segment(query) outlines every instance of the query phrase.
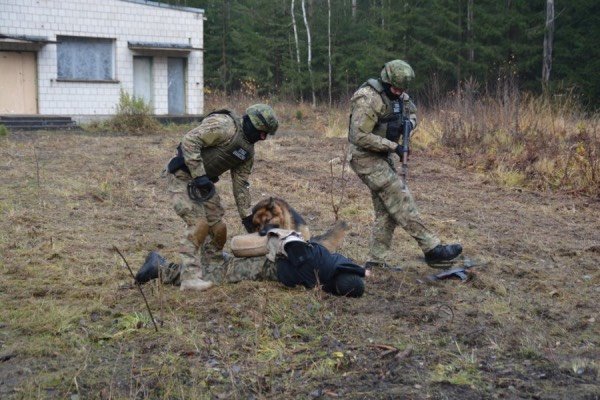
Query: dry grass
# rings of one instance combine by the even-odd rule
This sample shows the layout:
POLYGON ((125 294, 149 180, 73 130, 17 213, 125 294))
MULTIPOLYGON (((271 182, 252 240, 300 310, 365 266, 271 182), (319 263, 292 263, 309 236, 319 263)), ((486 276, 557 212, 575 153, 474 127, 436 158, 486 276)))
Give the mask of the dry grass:
MULTIPOLYGON (((149 251, 156 249, 175 262, 182 223, 171 209, 160 172, 186 128, 176 131, 138 136, 59 132, 13 133, 0 141, 0 397, 17 399, 50 398, 133 399, 293 398, 408 399, 554 398, 595 399, 599 391, 598 311, 600 276, 597 266, 600 243, 600 206, 586 198, 506 189, 475 173, 456 169, 440 153, 415 146, 408 180, 426 223, 446 240, 462 240, 467 256, 490 261, 470 283, 421 284, 424 275, 434 272, 425 265, 416 244, 400 229, 395 234, 391 261, 404 267, 404 272, 375 271, 362 299, 334 298, 316 290, 286 290, 274 282, 249 282, 220 286, 202 294, 182 296, 177 288, 148 284, 144 288, 160 328, 155 333, 142 301, 119 257, 110 249, 116 244, 135 269, 149 251)), ((314 232, 321 232, 334 222, 330 192, 347 191, 338 212, 352 227, 341 252, 362 263, 366 257, 372 214, 369 193, 351 172, 341 178, 341 166, 336 163, 332 182, 330 160, 344 155, 345 137, 326 137, 327 116, 300 105, 275 107, 284 120, 281 132, 258 146, 251 190, 255 201, 270 195, 283 196, 304 215, 314 232), (298 123, 297 110, 315 120, 298 123)), ((225 175, 217 185, 223 200, 230 237, 242 231, 230 190, 230 179, 225 175)), ((249 101, 235 99, 242 112, 249 101)))
MULTIPOLYGON (((414 134, 412 145, 414 149, 427 149, 435 154, 453 154, 460 166, 485 174, 497 183, 511 187, 526 187, 538 190, 549 190, 600 197, 600 115, 584 113, 570 94, 553 98, 535 97, 517 92, 509 86, 501 94, 475 97, 476 83, 471 82, 461 92, 440 102, 440 106, 430 110, 421 110, 419 127, 414 134)), ((268 99, 257 99, 242 92, 231 97, 213 95, 207 99, 207 109, 232 107, 241 113, 252 103, 259 101, 272 104, 281 120, 283 129, 298 130, 311 130, 332 139, 346 137, 348 126, 348 104, 340 104, 330 109, 322 108, 313 109, 308 103, 292 103, 278 102, 274 104, 268 99)))
POLYGON ((586 115, 571 97, 560 98, 534 97, 514 92, 505 97, 489 97, 477 98, 466 94, 470 92, 466 90, 441 104, 440 108, 428 113, 431 120, 421 128, 425 135, 435 139, 427 141, 437 143, 440 150, 449 151, 456 155, 461 166, 487 173, 498 182, 511 186, 528 187, 538 189, 548 189, 583 194, 596 197, 600 196, 600 115, 586 115))
POLYGON ((207 97, 205 106, 206 112, 223 108, 233 109, 240 115, 244 113, 245 109, 249 106, 256 103, 265 103, 271 105, 274 109, 280 122, 280 126, 282 130, 291 130, 310 131, 325 135, 327 137, 340 137, 347 135, 347 107, 343 106, 339 106, 329 109, 323 107, 313 108, 309 103, 303 102, 293 103, 276 101, 276 99, 266 98, 258 98, 252 95, 244 92, 240 92, 230 96, 224 96, 222 93, 216 92, 207 97))

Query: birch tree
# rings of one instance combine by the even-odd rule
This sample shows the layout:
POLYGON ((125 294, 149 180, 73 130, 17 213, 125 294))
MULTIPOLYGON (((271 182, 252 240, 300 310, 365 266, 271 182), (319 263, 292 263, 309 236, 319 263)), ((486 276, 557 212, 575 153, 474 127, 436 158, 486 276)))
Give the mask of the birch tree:
POLYGON ((303 15, 303 18, 306 30, 307 36, 307 65, 309 73, 309 77, 311 86, 312 102, 312 106, 316 108, 316 98, 315 89, 312 70, 312 56, 311 39, 310 28, 308 22, 306 11, 305 0, 302 0, 301 3, 303 15))
POLYGON ((329 0, 327 1, 328 11, 328 93, 329 105, 331 108, 332 102, 332 70, 331 47, 331 1, 329 0))
MULTIPOLYGON (((297 30, 297 26, 295 16, 295 0, 291 0, 291 16, 294 35, 295 46, 296 54, 296 60, 298 75, 298 79, 297 77, 298 82, 301 82, 301 67, 300 52, 298 34, 297 30)), ((300 92, 300 100, 303 101, 303 94, 301 85, 298 85, 300 92)))
POLYGON ((467 28, 468 50, 468 59, 470 63, 474 62, 475 56, 474 48, 473 21, 473 0, 468 0, 467 9, 467 28))
POLYGON ((222 32, 221 55, 222 58, 221 63, 222 69, 221 73, 223 86, 223 90, 226 94, 228 89, 227 85, 229 78, 228 64, 227 51, 227 38, 229 34, 230 5, 228 0, 223 0, 223 15, 222 32))
POLYGON ((546 12, 545 31, 543 45, 543 54, 542 77, 542 83, 545 87, 549 82, 552 65, 553 37, 554 37, 554 22, 555 18, 554 11, 554 0, 546 0, 546 12))

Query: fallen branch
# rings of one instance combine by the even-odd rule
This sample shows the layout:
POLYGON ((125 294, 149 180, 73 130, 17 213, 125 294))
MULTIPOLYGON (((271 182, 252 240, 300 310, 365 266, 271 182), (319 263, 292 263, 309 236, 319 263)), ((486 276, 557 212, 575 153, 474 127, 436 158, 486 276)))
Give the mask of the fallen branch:
MULTIPOLYGON (((151 319, 156 331, 157 332, 158 332, 158 328, 148 303, 145 295, 142 289, 140 284, 136 284, 143 298, 151 319)), ((135 277, 132 270, 124 256, 116 246, 113 246, 113 248, 120 256, 123 260, 126 266, 130 273, 131 277, 135 280, 135 277)))

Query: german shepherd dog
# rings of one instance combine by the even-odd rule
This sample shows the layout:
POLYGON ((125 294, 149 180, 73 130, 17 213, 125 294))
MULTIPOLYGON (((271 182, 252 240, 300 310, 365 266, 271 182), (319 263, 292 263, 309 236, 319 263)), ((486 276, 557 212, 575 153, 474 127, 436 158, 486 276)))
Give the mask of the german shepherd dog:
POLYGON ((275 197, 270 197, 260 201, 253 207, 252 212, 253 232, 265 232, 270 229, 275 228, 293 230, 301 233, 306 240, 310 240, 319 243, 332 252, 341 246, 347 230, 348 226, 346 222, 342 221, 337 222, 333 227, 322 235, 312 237, 308 226, 300 214, 283 199, 275 197))

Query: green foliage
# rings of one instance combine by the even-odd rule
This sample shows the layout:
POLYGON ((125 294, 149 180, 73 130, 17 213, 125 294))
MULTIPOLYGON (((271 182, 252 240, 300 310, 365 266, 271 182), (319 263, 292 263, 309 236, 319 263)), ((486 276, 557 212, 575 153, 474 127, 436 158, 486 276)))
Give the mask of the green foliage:
POLYGON ((125 91, 121 90, 119 103, 117 106, 117 112, 110 122, 111 130, 134 134, 153 133, 162 128, 156 119, 152 117, 152 109, 150 105, 144 102, 144 100, 130 95, 125 91))
POLYGON ((8 136, 10 132, 9 131, 7 127, 2 124, 0 124, 0 137, 7 136, 8 136))
MULTIPOLYGON (((334 99, 347 99, 360 84, 370 77, 377 76, 384 62, 397 58, 405 59, 412 65, 417 77, 410 93, 422 102, 434 102, 436 96, 455 90, 464 80, 475 79, 491 92, 501 85, 502 80, 511 76, 523 89, 540 92, 546 2, 504 1, 470 1, 432 0, 420 2, 374 1, 361 0, 353 13, 351 2, 331 1, 331 46, 332 90, 334 99)), ((291 0, 187 0, 185 5, 203 8, 208 18, 205 28, 205 77, 207 86, 229 93, 246 87, 249 81, 258 96, 276 95, 295 100, 309 99, 311 88, 307 63, 307 33, 302 14, 301 0, 295 0, 294 12, 299 44, 296 50, 292 19, 291 0), (300 54, 300 64, 296 59, 297 49, 300 54)), ((576 88, 582 100, 596 108, 600 97, 599 50, 598 46, 600 5, 596 0, 574 0, 557 7, 556 12, 551 89, 576 88)), ((328 1, 304 1, 311 34, 312 68, 317 96, 324 100, 328 97, 328 11, 328 1)))

